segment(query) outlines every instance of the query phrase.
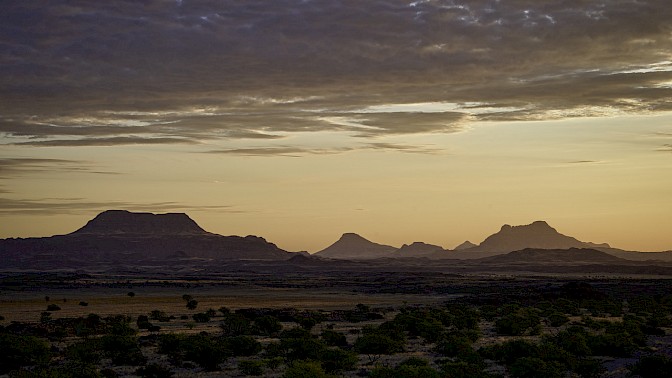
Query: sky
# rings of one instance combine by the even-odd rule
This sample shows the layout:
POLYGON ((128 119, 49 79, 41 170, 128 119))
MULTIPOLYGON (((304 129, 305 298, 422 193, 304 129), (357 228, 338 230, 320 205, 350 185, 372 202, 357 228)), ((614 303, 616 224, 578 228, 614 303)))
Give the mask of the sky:
POLYGON ((519 0, 266 0, 23 1, 6 0, 0 6, 0 238, 46 236, 72 232, 104 209, 152 212, 186 212, 206 230, 225 235, 259 235, 287 250, 315 252, 328 246, 344 232, 355 232, 373 241, 398 246, 420 241, 452 248, 466 240, 478 243, 505 224, 518 225, 544 219, 561 233, 630 250, 655 251, 672 250, 672 60, 672 8, 667 0, 573 0, 541 1, 519 0))

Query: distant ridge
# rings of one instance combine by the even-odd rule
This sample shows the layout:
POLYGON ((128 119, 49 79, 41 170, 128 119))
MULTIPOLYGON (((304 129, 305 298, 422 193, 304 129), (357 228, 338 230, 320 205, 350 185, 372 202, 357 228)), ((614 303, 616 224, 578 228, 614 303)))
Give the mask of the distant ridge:
POLYGON ((355 233, 344 233, 337 241, 328 247, 320 251, 315 253, 316 256, 335 259, 375 259, 379 258, 390 257, 391 253, 398 249, 388 245, 384 245, 372 242, 355 233))
POLYGON ((480 259, 482 263, 509 265, 514 264, 598 264, 610 264, 626 262, 629 261, 598 250, 586 248, 552 249, 540 249, 528 248, 518 251, 514 251, 504 254, 480 259))
POLYGON ((429 244, 421 242, 415 242, 409 245, 405 244, 400 248, 394 252, 393 257, 422 257, 427 256, 433 254, 438 254, 447 252, 440 246, 429 244))

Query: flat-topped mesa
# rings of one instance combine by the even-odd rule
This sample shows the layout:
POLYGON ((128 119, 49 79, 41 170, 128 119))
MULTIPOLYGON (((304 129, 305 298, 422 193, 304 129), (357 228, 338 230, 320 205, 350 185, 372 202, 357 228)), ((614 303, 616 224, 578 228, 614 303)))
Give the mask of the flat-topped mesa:
POLYGON ((142 213, 138 213, 121 210, 108 210, 99 214, 93 219, 88 222, 85 226, 72 233, 72 235, 148 235, 152 236, 161 235, 200 235, 209 234, 187 215, 183 213, 168 213, 164 214, 142 213))

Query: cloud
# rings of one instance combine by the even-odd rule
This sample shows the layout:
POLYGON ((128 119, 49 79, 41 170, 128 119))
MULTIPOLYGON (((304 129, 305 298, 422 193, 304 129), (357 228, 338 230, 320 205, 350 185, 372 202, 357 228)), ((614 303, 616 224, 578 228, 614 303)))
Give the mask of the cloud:
POLYGON ((100 171, 86 161, 76 160, 41 158, 22 158, 0 158, 0 178, 5 178, 45 172, 63 171, 72 172, 78 172, 98 174, 119 174, 115 172, 100 171))
POLYGON ((134 143, 195 143, 206 140, 249 139, 281 139, 288 133, 334 131, 365 138, 412 133, 455 132, 465 123, 482 120, 529 120, 672 111, 672 50, 671 29, 672 9, 667 0, 631 1, 531 2, 527 0, 463 0, 334 2, 330 0, 224 1, 215 0, 171 2, 152 0, 140 2, 94 2, 55 0, 46 5, 29 2, 5 4, 0 19, 0 115, 0 133, 11 142, 48 146, 106 145, 134 143), (480 111, 462 106, 433 116, 420 111, 365 113, 363 109, 417 103, 484 104, 500 111, 480 111), (356 125, 331 122, 338 117, 350 118, 356 125))
POLYGON ((99 212, 110 209, 123 209, 133 211, 166 212, 174 212, 179 211, 183 212, 192 211, 224 212, 239 213, 244 211, 237 210, 232 206, 228 205, 208 206, 192 205, 174 202, 138 203, 122 201, 109 201, 101 202, 89 201, 79 198, 52 198, 30 199, 18 199, 0 198, 0 214, 5 215, 51 215, 74 214, 89 214, 93 212, 99 212))
POLYGON ((378 151, 391 151, 408 153, 427 154, 433 154, 444 153, 441 149, 428 146, 419 146, 402 144, 377 142, 371 143, 362 143, 348 147, 327 147, 315 148, 291 146, 275 146, 211 150, 206 153, 212 154, 235 155, 245 156, 264 157, 276 156, 291 157, 301 157, 311 155, 327 155, 343 153, 354 151, 363 151, 367 150, 378 151))
POLYGON ((672 152, 672 144, 666 144, 661 147, 657 149, 657 151, 666 152, 672 152))
POLYGON ((133 145, 140 144, 146 145, 155 144, 195 144, 198 142, 182 138, 154 138, 132 137, 113 137, 109 138, 91 138, 75 139, 47 140, 33 141, 13 143, 13 145, 21 146, 46 147, 74 147, 97 146, 133 145))
POLYGON ((590 160, 578 160, 574 161, 570 161, 566 163, 568 164, 596 164, 601 163, 600 161, 590 160))

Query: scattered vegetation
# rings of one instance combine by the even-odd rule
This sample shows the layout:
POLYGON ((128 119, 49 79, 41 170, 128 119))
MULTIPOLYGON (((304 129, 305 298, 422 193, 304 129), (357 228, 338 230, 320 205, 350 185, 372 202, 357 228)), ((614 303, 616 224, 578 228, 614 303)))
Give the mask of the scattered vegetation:
MULTIPOLYGON (((374 378, 409 377, 505 377, 522 378, 600 377, 606 370, 603 362, 623 358, 634 360, 627 368, 631 376, 644 377, 671 377, 672 361, 669 356, 650 348, 652 338, 669 334, 672 323, 672 295, 636 293, 622 299, 582 282, 556 286, 536 292, 518 290, 488 297, 480 294, 464 296, 440 305, 426 306, 403 306, 382 309, 360 304, 348 310, 321 311, 251 308, 246 309, 212 308, 186 316, 157 309, 133 318, 123 315, 102 317, 94 314, 76 318, 53 318, 50 311, 58 311, 57 305, 51 303, 36 323, 14 321, 0 327, 0 373, 16 377, 114 377, 123 370, 145 377, 173 377, 179 369, 192 369, 227 375, 301 377, 366 376, 374 378)), ((191 295, 184 294, 181 303, 197 302, 191 295)))

